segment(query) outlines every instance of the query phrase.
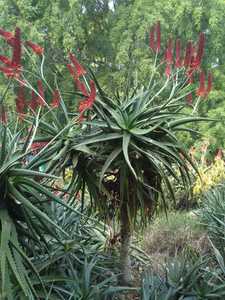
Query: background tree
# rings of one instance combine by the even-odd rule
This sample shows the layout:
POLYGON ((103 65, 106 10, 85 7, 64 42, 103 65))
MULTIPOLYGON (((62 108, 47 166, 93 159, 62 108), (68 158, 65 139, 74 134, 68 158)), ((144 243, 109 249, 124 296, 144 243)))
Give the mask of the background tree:
MULTIPOLYGON (((9 30, 14 28, 16 24, 22 28, 25 35, 29 35, 29 39, 42 43, 47 47, 46 56, 58 64, 56 73, 62 70, 62 66, 65 62, 67 50, 73 50, 81 61, 93 67, 104 87, 110 80, 111 93, 114 93, 130 82, 134 82, 138 79, 147 82, 153 62, 151 57, 149 57, 148 40, 149 25, 160 19, 165 32, 174 36, 180 37, 182 41, 189 39, 195 40, 200 31, 205 32, 207 41, 204 68, 213 68, 214 78, 214 90, 204 107, 200 112, 203 114, 210 109, 210 115, 221 121, 225 107, 225 102, 223 96, 224 86, 223 75, 225 68, 224 50, 225 42, 223 28, 223 22, 225 15, 225 4, 223 0, 209 1, 194 0, 188 1, 162 0, 158 1, 150 0, 121 0, 109 1, 91 0, 87 1, 81 0, 34 1, 28 0, 10 1, 0 1, 1 17, 0 26, 9 30)), ((209 138, 215 148, 224 147, 224 122, 216 122, 209 125, 198 126, 203 138, 209 138)), ((68 74, 63 72, 60 79, 68 89, 68 74)), ((76 104, 76 97, 70 93, 66 95, 72 106, 76 104)), ((188 143, 192 145, 193 141, 188 137, 188 143)))

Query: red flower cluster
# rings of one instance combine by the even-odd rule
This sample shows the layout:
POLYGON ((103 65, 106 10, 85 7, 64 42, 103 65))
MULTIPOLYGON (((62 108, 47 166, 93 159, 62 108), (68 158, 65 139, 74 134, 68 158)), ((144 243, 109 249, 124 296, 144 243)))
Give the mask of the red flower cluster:
POLYGON ((159 21, 151 28, 149 38, 149 45, 151 49, 155 52, 159 52, 161 47, 161 34, 160 21, 159 21))
POLYGON ((91 90, 89 95, 84 99, 86 100, 84 100, 79 103, 79 107, 78 109, 81 115, 83 114, 85 110, 90 109, 92 107, 96 97, 96 89, 95 84, 93 80, 90 80, 90 90, 91 90))
POLYGON ((82 92, 80 93, 84 94, 82 95, 88 97, 88 93, 84 83, 79 80, 80 79, 75 78, 75 84, 78 90, 82 92))
MULTIPOLYGON (((192 71, 199 69, 200 67, 204 52, 204 50, 205 38, 203 33, 200 33, 199 38, 197 49, 197 52, 192 42, 188 40, 185 50, 185 54, 183 59, 181 56, 181 51, 182 53, 181 46, 181 40, 179 39, 176 40, 176 48, 175 67, 178 68, 184 67, 192 71)), ((165 60, 167 64, 172 64, 173 62, 173 50, 172 43, 171 39, 169 39, 166 50, 165 55, 165 60)))
POLYGON ((86 74, 86 70, 83 67, 78 61, 76 57, 71 53, 70 52, 69 56, 71 63, 72 64, 67 64, 67 67, 74 80, 76 87, 82 94, 85 98, 86 99, 82 100, 79 104, 78 110, 80 114, 79 120, 82 121, 84 118, 83 114, 87 109, 91 109, 95 100, 96 96, 96 89, 95 84, 93 80, 90 80, 90 94, 86 88, 85 84, 80 80, 80 77, 86 74))
POLYGON ((41 80, 38 80, 37 83, 37 88, 38 96, 34 90, 32 90, 31 95, 31 99, 29 103, 29 106, 32 111, 36 111, 35 110, 38 106, 43 107, 47 105, 45 98, 44 91, 44 89, 43 84, 41 80))
POLYGON ((173 46, 172 39, 170 38, 167 43, 167 47, 165 52, 165 56, 166 66, 165 73, 168 79, 170 77, 171 73, 171 69, 173 62, 173 46))
POLYGON ((38 106, 37 99, 36 95, 34 90, 32 90, 31 96, 31 100, 29 104, 30 107, 34 112, 37 107, 38 106))
MULTIPOLYGON (((205 75, 203 71, 201 71, 201 65, 204 54, 205 38, 204 33, 200 33, 199 38, 197 45, 193 45, 192 41, 188 41, 184 51, 184 55, 182 57, 182 49, 181 40, 177 39, 173 47, 173 42, 171 38, 168 40, 165 52, 164 60, 166 65, 165 68, 165 73, 168 79, 170 78, 172 71, 173 64, 176 69, 185 68, 187 79, 188 84, 192 84, 194 80, 194 76, 193 76, 196 72, 200 72, 200 83, 199 87, 196 92, 198 96, 204 97, 208 95, 212 88, 212 75, 210 72, 208 75, 208 83, 207 88, 205 82, 205 75), (174 46, 175 48, 175 59, 173 58, 174 54, 174 46)), ((149 43, 149 47, 155 52, 159 51, 161 46, 161 37, 160 24, 161 23, 157 22, 150 31, 149 43)), ((189 94, 187 98, 188 104, 192 103, 192 94, 189 94)))
MULTIPOLYGON (((32 90, 32 95, 31 100, 29 104, 30 108, 34 111, 38 106, 43 107, 47 105, 44 94, 44 89, 43 84, 41 80, 39 80, 37 81, 38 91, 38 95, 37 96, 34 90, 32 90)), ((52 108, 58 108, 60 104, 60 95, 59 90, 56 89, 53 93, 52 99, 50 104, 52 108)))
POLYGON ((24 112, 24 109, 26 105, 25 96, 24 86, 21 84, 20 84, 16 100, 16 110, 19 115, 19 118, 22 119, 23 119, 24 115, 23 116, 24 112))
POLYGON ((20 28, 17 27, 15 30, 14 42, 13 49, 12 64, 12 68, 18 69, 16 68, 21 68, 21 33, 20 28))
POLYGON ((56 89, 53 94, 52 102, 51 103, 51 107, 54 108, 58 108, 60 104, 60 95, 59 90, 56 89))
POLYGON ((72 64, 67 64, 67 66, 70 72, 74 79, 79 79, 79 77, 86 74, 86 70, 83 67, 79 62, 75 56, 74 54, 70 53, 69 52, 69 56, 71 63, 72 64))
POLYGON ((212 75, 211 71, 208 75, 208 83, 206 88, 205 77, 205 73, 202 71, 201 70, 200 76, 199 83, 200 81, 199 87, 196 92, 197 95, 201 97, 207 97, 210 92, 212 88, 212 75))
POLYGON ((46 105, 45 97, 44 95, 44 91, 43 84, 41 80, 38 80, 37 83, 38 89, 38 93, 39 95, 37 97, 37 103, 42 107, 46 105))
POLYGON ((193 63, 192 67, 194 68, 198 67, 196 68, 200 67, 202 59, 204 54, 205 38, 204 33, 200 33, 199 37, 198 48, 196 56, 194 58, 192 63, 193 63))
POLYGON ((14 36, 11 32, 7 32, 2 29, 0 29, 0 35, 2 35, 10 45, 13 49, 12 60, 7 57, 2 55, 0 57, 0 61, 4 63, 7 66, 0 66, 0 71, 4 73, 7 77, 19 78, 20 77, 21 67, 21 35, 20 30, 18 27, 15 29, 15 33, 14 36))
POLYGON ((10 46, 13 46, 14 42, 14 36, 12 32, 10 32, 4 31, 1 27, 0 29, 0 35, 5 38, 5 39, 10 46))
MULTIPOLYGON (((21 33, 20 28, 16 27, 15 32, 15 33, 4 31, 1 27, 0 30, 0 34, 7 42, 13 49, 12 59, 2 55, 0 55, 0 61, 6 66, 0 66, 0 71, 4 73, 7 77, 18 78, 20 77, 20 74, 22 69, 21 62, 22 48, 21 33)), ((28 41, 24 43, 29 47, 38 55, 42 55, 44 50, 43 48, 38 45, 31 42, 32 41, 28 41)))
POLYGON ((12 67, 12 61, 8 58, 6 56, 0 55, 0 61, 9 67, 12 67))
POLYGON ((44 49, 44 48, 30 41, 26 41, 25 44, 32 49, 33 52, 38 55, 43 55, 44 49))

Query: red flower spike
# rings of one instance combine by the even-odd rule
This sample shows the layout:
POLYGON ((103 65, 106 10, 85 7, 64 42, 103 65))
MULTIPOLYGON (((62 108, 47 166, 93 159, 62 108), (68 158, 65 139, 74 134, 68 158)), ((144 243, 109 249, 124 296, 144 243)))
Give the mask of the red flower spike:
POLYGON ((180 68, 182 67, 181 54, 181 41, 182 40, 178 39, 176 41, 176 55, 175 64, 176 68, 180 68))
POLYGON ((94 102, 96 97, 96 89, 95 84, 93 80, 91 80, 90 83, 90 89, 91 89, 89 97, 79 103, 78 111, 79 111, 82 115, 84 111, 88 109, 92 108, 94 102))
POLYGON ((205 73, 202 71, 200 74, 200 82, 199 87, 196 93, 198 96, 203 97, 204 97, 206 93, 205 86, 205 73))
MULTIPOLYGON (((20 34, 20 30, 21 29, 17 28, 15 30, 15 36, 12 38, 14 39, 13 46, 13 52, 12 61, 10 61, 7 57, 3 56, 0 57, 0 60, 8 66, 9 67, 0 67, 0 71, 4 73, 7 77, 12 78, 18 78, 20 77, 21 67, 21 45, 20 34)), ((4 36, 8 37, 6 36, 12 37, 11 33, 8 33, 4 36)), ((2 34, 3 32, 0 29, 0 31, 2 34)))
POLYGON ((172 40, 171 38, 168 40, 167 47, 165 55, 165 59, 167 64, 172 64, 173 62, 173 51, 172 47, 173 49, 172 40))
POLYGON ((192 84, 194 80, 193 77, 193 71, 194 70, 190 69, 189 70, 188 69, 186 73, 187 75, 188 83, 191 84, 192 84))
POLYGON ((14 36, 12 32, 10 32, 4 31, 1 27, 0 30, 0 35, 4 37, 7 42, 12 46, 14 46, 14 36))
POLYGON ((58 90, 55 90, 53 96, 51 104, 52 109, 53 108, 58 108, 60 104, 60 94, 58 90))
POLYGON ((192 93, 189 93, 187 96, 187 104, 190 105, 192 104, 193 100, 192 93))
POLYGON ((8 57, 1 55, 0 56, 0 61, 2 62, 9 67, 12 67, 12 62, 8 57))
POLYGON ((80 123, 85 120, 85 118, 82 112, 79 116, 78 121, 80 123))
POLYGON ((84 84, 85 83, 82 83, 79 79, 75 78, 75 82, 77 89, 81 91, 83 95, 84 96, 88 97, 88 93, 86 88, 84 84))
POLYGON ((26 42, 25 44, 32 49, 33 52, 38 55, 42 55, 44 51, 44 48, 30 41, 26 41, 26 42))
POLYGON ((192 47, 191 56, 190 68, 193 70, 197 70, 199 67, 199 65, 196 59, 195 47, 192 47))
POLYGON ((79 105, 78 110, 80 114, 81 112, 81 114, 86 110, 92 107, 92 105, 88 100, 84 100, 80 102, 79 105))
POLYGON ((188 76, 188 84, 192 84, 194 81, 193 77, 193 73, 191 72, 188 76))
POLYGON ((0 35, 2 36, 7 40, 14 38, 14 36, 12 32, 8 32, 4 30, 1 28, 0 29, 0 35))
POLYGON ((171 65, 169 64, 166 65, 165 73, 168 79, 171 75, 171 65))
POLYGON ((211 71, 208 75, 208 83, 206 91, 206 96, 211 92, 212 88, 212 81, 213 77, 212 79, 212 74, 211 71))
POLYGON ((44 96, 44 90, 43 85, 41 80, 38 80, 37 82, 38 88, 38 92, 39 96, 37 98, 37 103, 41 106, 45 106, 46 104, 44 96))
POLYGON ((10 39, 6 40, 7 41, 7 45, 8 44, 12 47, 14 47, 15 43, 15 38, 10 39))
POLYGON ((38 105, 37 101, 37 97, 34 91, 32 89, 32 95, 31 93, 32 97, 29 105, 32 110, 35 110, 36 109, 38 105))
POLYGON ((25 95, 24 86, 22 85, 20 85, 18 92, 17 98, 16 101, 16 109, 20 116, 21 118, 22 116, 24 111, 25 105, 25 95))
POLYGON ((156 51, 159 52, 161 47, 161 34, 160 21, 158 21, 156 25, 156 30, 155 28, 156 34, 156 51))
POLYGON ((192 43, 190 40, 187 44, 186 49, 184 61, 184 65, 186 68, 190 66, 191 62, 192 55, 192 51, 193 47, 192 48, 192 43))
POLYGON ((150 50, 151 48, 154 53, 155 51, 155 26, 151 28, 149 35, 149 44, 150 50))
POLYGON ((205 40, 205 36, 204 33, 200 33, 199 38, 198 44, 198 48, 196 57, 195 61, 195 65, 200 66, 204 53, 205 40))
POLYGON ((71 53, 70 52, 69 57, 76 70, 76 75, 78 79, 81 76, 86 74, 86 70, 83 67, 79 62, 75 56, 75 55, 71 53))
POLYGON ((20 32, 20 28, 16 27, 15 31, 14 44, 13 51, 12 64, 13 68, 20 69, 21 67, 21 45, 20 32))
POLYGON ((200 69, 201 61, 201 59, 200 61, 197 55, 195 47, 192 47, 192 54, 190 67, 194 70, 198 70, 200 69))
POLYGON ((70 73, 74 79, 76 78, 76 74, 74 69, 72 65, 70 64, 68 64, 66 65, 70 73))
POLYGON ((3 72, 5 76, 6 75, 9 78, 19 78, 20 76, 20 69, 11 68, 7 67, 1 67, 0 65, 0 72, 3 72))

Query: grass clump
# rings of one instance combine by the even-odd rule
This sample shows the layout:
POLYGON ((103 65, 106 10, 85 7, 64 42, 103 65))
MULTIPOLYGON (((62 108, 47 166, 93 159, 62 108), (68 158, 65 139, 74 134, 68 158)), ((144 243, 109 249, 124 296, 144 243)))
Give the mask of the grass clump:
POLYGON ((153 263, 157 269, 161 265, 168 259, 176 256, 185 252, 197 257, 205 254, 208 250, 209 246, 207 237, 205 229, 200 225, 199 218, 192 212, 170 212, 167 217, 163 214, 156 217, 152 224, 146 229, 143 235, 143 248, 152 258, 153 263))

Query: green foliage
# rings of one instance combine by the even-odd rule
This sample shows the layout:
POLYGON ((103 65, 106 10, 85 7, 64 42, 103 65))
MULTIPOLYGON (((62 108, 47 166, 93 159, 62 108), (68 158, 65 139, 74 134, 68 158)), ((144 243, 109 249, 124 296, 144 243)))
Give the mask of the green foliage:
POLYGON ((190 300, 209 300, 211 299, 220 300, 224 299, 225 294, 224 275, 224 266, 220 265, 223 261, 219 255, 219 251, 215 248, 216 257, 219 258, 218 265, 210 268, 208 266, 209 260, 205 259, 198 261, 193 261, 184 257, 176 258, 172 261, 167 263, 164 274, 160 276, 152 272, 146 272, 142 280, 141 299, 144 300, 183 300, 181 299, 190 300))
POLYGON ((197 178, 195 181, 193 188, 193 193, 196 198, 200 198, 201 201, 202 196, 201 198, 202 193, 207 191, 215 186, 224 182, 225 178, 225 170, 224 163, 223 159, 216 159, 211 165, 207 167, 203 165, 199 167, 199 172, 201 177, 197 178))
MULTIPOLYGON (((113 101, 103 92, 96 81, 99 91, 99 96, 96 100, 93 107, 94 117, 90 122, 86 120, 87 129, 79 136, 74 136, 72 148, 75 156, 74 175, 73 180, 78 190, 85 185, 89 191, 94 207, 96 206, 106 214, 109 210, 110 200, 123 203, 128 203, 131 220, 143 223, 147 220, 144 217, 152 214, 156 205, 159 193, 164 204, 164 196, 161 186, 162 181, 173 196, 173 191, 168 174, 187 188, 190 183, 190 171, 187 166, 191 161, 185 150, 175 136, 177 130, 188 130, 183 124, 201 120, 197 117, 190 117, 181 111, 183 104, 181 99, 183 91, 182 85, 169 79, 164 85, 159 81, 157 89, 153 83, 148 90, 137 90, 134 94, 130 93, 127 97, 113 101), (157 100, 157 96, 163 95, 160 104, 157 100), (138 211, 141 211, 141 219, 138 219, 138 211)), ((115 212, 120 206, 114 205, 115 212)))
POLYGON ((223 255, 225 255, 225 247, 224 243, 225 237, 225 201, 225 190, 224 185, 213 188, 203 195, 202 206, 203 206, 200 211, 200 214, 203 225, 205 226, 207 230, 209 235, 213 242, 223 255))
MULTIPOLYGON (((1 126, 0 136, 1 140, 0 174, 1 182, 1 205, 0 209, 1 241, 0 248, 1 258, 0 262, 1 284, 0 293, 2 299, 49 299, 78 299, 82 298, 89 299, 96 297, 100 299, 105 299, 106 295, 122 292, 122 288, 113 288, 117 282, 117 276, 113 269, 117 270, 116 257, 112 260, 103 254, 107 233, 104 229, 104 224, 94 219, 90 219, 81 212, 82 208, 78 205, 70 207, 63 199, 66 192, 62 192, 61 197, 56 195, 50 191, 50 187, 57 177, 36 171, 37 165, 31 162, 39 160, 38 155, 28 162, 31 151, 27 150, 29 145, 28 140, 21 142, 21 131, 14 135, 7 127, 1 126)), ((32 141, 34 137, 28 136, 32 141)))
POLYGON ((1 126, 0 130, 1 146, 0 170, 1 184, 1 270, 2 281, 1 290, 2 298, 10 289, 12 279, 17 282, 22 290, 25 297, 32 297, 34 291, 28 274, 25 268, 25 264, 36 273, 37 278, 38 273, 35 267, 24 252, 18 240, 18 235, 24 242, 29 239, 30 243, 45 244, 47 243, 45 235, 46 233, 57 238, 56 229, 61 230, 66 236, 66 233, 53 221, 49 212, 49 207, 48 202, 57 198, 47 189, 40 183, 41 177, 49 181, 55 177, 37 171, 24 165, 24 159, 26 160, 28 153, 26 150, 26 143, 20 146, 20 132, 14 135, 10 131, 7 127, 1 126), (36 179, 39 177, 39 181, 36 179))

